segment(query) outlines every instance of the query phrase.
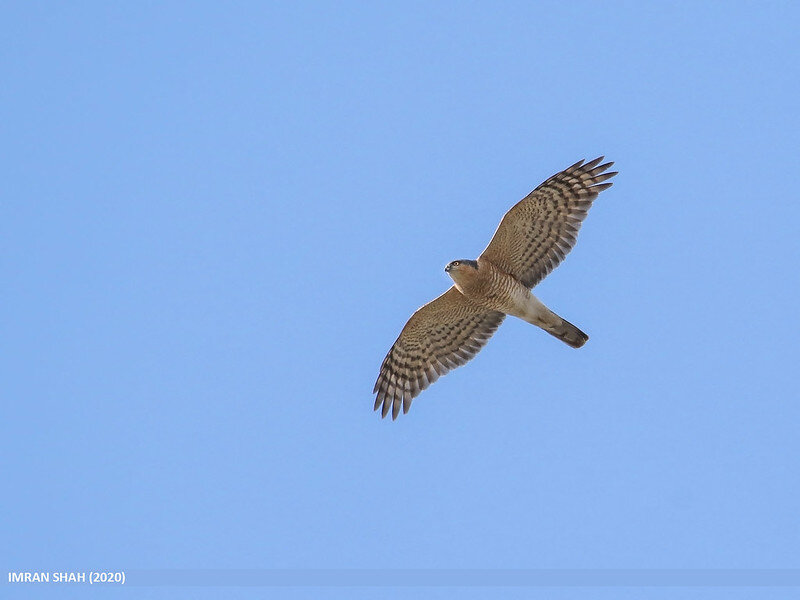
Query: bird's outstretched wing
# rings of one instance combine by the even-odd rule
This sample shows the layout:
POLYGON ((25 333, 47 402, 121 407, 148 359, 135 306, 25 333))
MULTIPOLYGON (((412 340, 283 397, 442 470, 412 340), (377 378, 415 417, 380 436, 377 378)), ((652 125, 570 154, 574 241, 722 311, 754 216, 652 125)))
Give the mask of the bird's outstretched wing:
POLYGON ((586 163, 582 160, 545 181, 506 213, 481 258, 486 259, 530 288, 536 285, 559 264, 573 247, 582 222, 597 194, 613 184, 604 182, 618 173, 605 171, 614 163, 601 164, 603 156, 586 163))
POLYGON ((403 412, 407 413, 413 399, 440 376, 472 359, 487 342, 506 316, 500 312, 483 309, 461 294, 455 287, 451 287, 447 292, 417 310, 406 324, 382 364, 373 392, 377 392, 375 411, 381 406, 383 418, 392 409, 392 418, 396 419, 402 406, 403 412))

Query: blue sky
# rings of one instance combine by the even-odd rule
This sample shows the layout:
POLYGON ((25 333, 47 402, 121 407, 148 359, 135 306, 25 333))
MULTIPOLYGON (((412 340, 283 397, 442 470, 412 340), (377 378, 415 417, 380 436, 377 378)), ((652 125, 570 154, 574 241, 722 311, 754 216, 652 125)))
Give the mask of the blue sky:
MULTIPOLYGON (((2 251, 3 411, 0 430, 4 491, 0 521, 2 570, 337 569, 683 569, 800 568, 798 395, 797 184, 800 10, 795 3, 68 3, 21 3, 0 8, 2 251), (591 210, 574 252, 536 291, 542 300, 591 336, 577 352, 524 322, 509 319, 474 361, 435 383, 397 423, 377 417, 370 392, 382 359, 411 312, 449 287, 445 263, 479 255, 506 210, 545 178, 578 160, 604 154, 621 172, 591 210)), ((674 598, 675 589, 506 589, 511 597, 586 598, 674 598)), ((376 589, 227 589, 227 597, 374 597, 376 589)), ((147 588, 105 591, 119 597, 219 597, 219 588, 147 588)), ((692 588, 682 598, 785 597, 786 589, 692 588)), ((380 589, 388 597, 452 597, 452 589, 380 589)), ((38 587, 41 596, 83 597, 83 588, 38 587)), ((496 590, 461 588, 462 597, 496 597, 496 590)), ((26 596, 32 590, 4 585, 3 594, 26 596)))

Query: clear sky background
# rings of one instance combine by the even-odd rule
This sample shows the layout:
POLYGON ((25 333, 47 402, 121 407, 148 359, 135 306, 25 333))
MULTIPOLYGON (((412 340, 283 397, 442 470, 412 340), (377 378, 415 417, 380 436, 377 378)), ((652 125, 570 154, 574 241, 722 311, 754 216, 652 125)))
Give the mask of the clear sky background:
MULTIPOLYGON (((8 570, 382 568, 800 568, 800 400, 798 392, 798 152, 800 80, 798 3, 456 3, 17 3, 0 9, 2 372, 0 559, 3 582, 8 570), (574 252, 538 289, 539 298, 591 336, 576 352, 533 326, 510 318, 473 362, 436 382, 396 423, 373 414, 371 390, 381 361, 411 312, 451 285, 442 267, 452 259, 477 257, 505 211, 547 177, 578 160, 604 154, 620 173, 589 214, 574 252)), ((116 597, 497 597, 492 589, 129 589, 105 592, 116 597)), ((512 597, 583 598, 786 598, 787 589, 540 589, 505 590, 512 597)), ((85 597, 84 588, 38 587, 36 597, 85 597)), ((3 585, 2 595, 30 597, 32 589, 3 585)))

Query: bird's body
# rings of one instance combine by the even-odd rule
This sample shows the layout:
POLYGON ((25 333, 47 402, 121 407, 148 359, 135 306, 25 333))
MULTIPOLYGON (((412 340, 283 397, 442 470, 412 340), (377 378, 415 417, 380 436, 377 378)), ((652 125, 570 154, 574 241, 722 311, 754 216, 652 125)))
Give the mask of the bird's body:
POLYGON ((496 311, 519 318, 543 329, 573 347, 580 347, 588 340, 588 336, 551 311, 516 278, 504 272, 487 259, 481 257, 476 261, 458 261, 455 267, 449 266, 446 270, 454 280, 455 288, 465 296, 486 309, 496 311), (475 263, 476 268, 469 263, 475 263))
POLYGON ((459 260, 450 262, 445 269, 456 284, 446 292, 414 313, 384 360, 374 390, 377 394, 374 409, 382 408, 382 416, 386 416, 391 408, 393 418, 397 417, 401 408, 407 412, 414 397, 440 376, 470 360, 485 344, 507 315, 518 317, 543 329, 572 347, 579 348, 589 339, 582 331, 547 308, 530 290, 561 262, 574 245, 581 224, 598 193, 612 184, 603 182, 617 174, 605 171, 614 163, 600 164, 602 157, 585 164, 581 161, 548 179, 506 213, 488 246, 477 260, 459 260))

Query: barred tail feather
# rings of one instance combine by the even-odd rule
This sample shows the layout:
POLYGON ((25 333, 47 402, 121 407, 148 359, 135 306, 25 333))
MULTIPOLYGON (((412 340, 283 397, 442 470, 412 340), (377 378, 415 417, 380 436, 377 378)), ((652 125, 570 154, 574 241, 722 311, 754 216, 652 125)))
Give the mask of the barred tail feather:
POLYGON ((569 322, 559 317, 560 323, 553 325, 546 325, 541 327, 555 337, 574 348, 579 348, 585 344, 588 339, 588 335, 569 322))

